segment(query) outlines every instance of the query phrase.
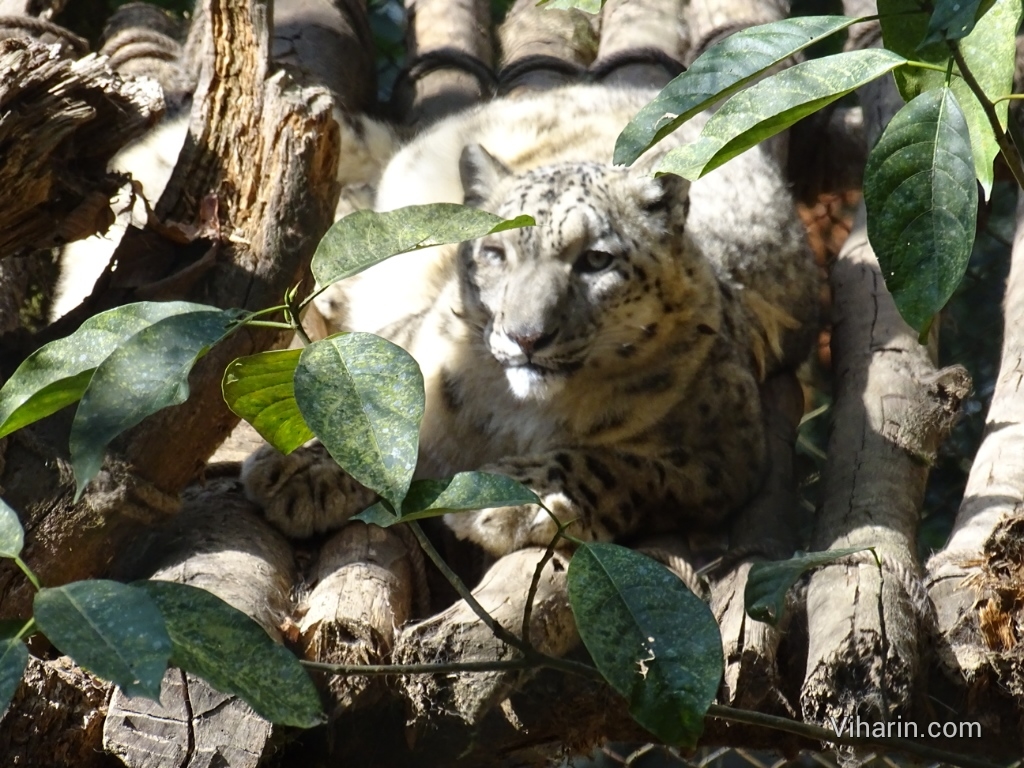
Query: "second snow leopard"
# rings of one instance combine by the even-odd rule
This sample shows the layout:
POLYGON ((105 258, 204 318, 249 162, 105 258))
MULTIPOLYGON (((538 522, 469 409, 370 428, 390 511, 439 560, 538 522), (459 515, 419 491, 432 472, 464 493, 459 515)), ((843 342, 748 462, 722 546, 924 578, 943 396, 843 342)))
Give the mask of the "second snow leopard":
MULTIPOLYGON (((398 256, 342 284, 335 295, 348 329, 376 331, 406 348, 423 368, 427 401, 416 477, 442 477, 473 468, 507 474, 525 483, 582 540, 609 540, 721 522, 757 492, 766 462, 758 384, 768 373, 803 359, 816 319, 816 273, 778 163, 765 147, 755 148, 691 185, 677 176, 652 177, 652 168, 668 149, 696 136, 699 120, 685 126, 629 169, 610 165, 616 135, 655 91, 576 85, 521 98, 492 102, 440 122, 396 154, 382 175, 376 209, 432 202, 466 202, 507 218, 523 213, 535 216, 537 226, 487 236, 474 242, 398 256)), ((242 473, 248 493, 284 532, 300 537, 337 527, 374 499, 339 468, 319 445, 284 456, 266 446, 247 461, 242 473)), ((551 541, 555 526, 543 508, 527 504, 446 516, 451 529, 496 554, 551 541)))

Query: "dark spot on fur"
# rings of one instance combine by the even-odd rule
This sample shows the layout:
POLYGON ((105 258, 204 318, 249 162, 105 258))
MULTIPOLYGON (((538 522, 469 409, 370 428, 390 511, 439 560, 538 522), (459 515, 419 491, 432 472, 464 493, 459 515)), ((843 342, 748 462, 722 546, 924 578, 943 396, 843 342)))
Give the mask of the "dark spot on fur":
POLYGON ((572 472, 573 468, 572 460, 569 454, 563 452, 559 452, 554 455, 554 460, 567 472, 572 472))
POLYGON ((445 406, 451 411, 456 411, 460 409, 464 401, 462 393, 457 381, 448 369, 441 370, 442 395, 445 406))
POLYGON ((672 388, 675 383, 675 378, 671 371, 660 371, 642 378, 625 389, 628 394, 657 394, 665 392, 672 388))
POLYGON ((683 467, 691 461, 692 457, 691 453, 684 448, 677 448, 669 451, 665 454, 665 458, 672 464, 677 467, 683 467))
POLYGON ((631 344, 627 344, 620 347, 616 350, 616 354, 620 357, 626 359, 630 358, 636 354, 636 350, 635 346, 631 344))
POLYGON ((624 454, 620 457, 622 461, 629 466, 634 469, 640 469, 642 465, 642 461, 637 457, 631 454, 624 454))
POLYGON ((564 486, 566 479, 565 473, 560 469, 556 467, 550 467, 547 472, 547 482, 564 486))
POLYGON ((697 330, 701 333, 705 335, 715 335, 716 331, 710 326, 702 323, 697 326, 697 330))
POLYGON ((602 516, 601 519, 602 524, 613 538, 617 538, 622 534, 623 530, 619 523, 615 519, 614 517, 608 516, 602 516))
POLYGON ((614 488, 617 484, 616 478, 605 464, 593 456, 585 455, 585 463, 587 470, 597 478, 606 489, 614 488))
POLYGON ((586 484, 581 482, 577 485, 580 492, 585 498, 592 508, 596 507, 598 503, 598 495, 586 484))

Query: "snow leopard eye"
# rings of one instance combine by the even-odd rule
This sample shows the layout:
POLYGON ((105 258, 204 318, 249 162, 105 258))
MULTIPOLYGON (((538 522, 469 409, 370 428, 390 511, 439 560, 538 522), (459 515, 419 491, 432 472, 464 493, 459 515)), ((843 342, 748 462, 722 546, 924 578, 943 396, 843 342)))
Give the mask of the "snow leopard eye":
POLYGON ((615 258, 613 254, 607 252, 595 250, 587 250, 580 255, 574 264, 574 269, 579 272, 584 273, 594 273, 602 271, 606 269, 611 265, 615 258))
POLYGON ((499 246, 486 245, 481 247, 478 253, 479 260, 495 266, 501 265, 505 262, 506 258, 505 250, 499 246))

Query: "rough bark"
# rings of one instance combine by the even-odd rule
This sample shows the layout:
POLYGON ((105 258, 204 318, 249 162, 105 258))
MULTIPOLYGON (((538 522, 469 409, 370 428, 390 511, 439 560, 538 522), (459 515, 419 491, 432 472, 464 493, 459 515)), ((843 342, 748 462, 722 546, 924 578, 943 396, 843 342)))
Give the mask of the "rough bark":
MULTIPOLYGON (((807 598, 809 648, 801 701, 804 718, 815 723, 856 715, 874 723, 909 714, 922 671, 921 644, 933 618, 921 581, 914 540, 928 467, 939 442, 945 437, 971 384, 965 370, 959 367, 936 371, 917 334, 902 321, 885 285, 867 238, 863 204, 857 222, 831 272, 834 297, 832 355, 835 376, 834 423, 823 480, 825 499, 811 544, 814 550, 847 547, 875 547, 881 567, 865 552, 821 569, 811 577, 807 598)), ((876 136, 891 114, 876 105, 875 93, 862 94, 869 135, 876 136)), ((879 88, 894 88, 887 79, 879 88)))
MULTIPOLYGON (((291 547, 283 536, 264 521, 255 507, 244 498, 236 481, 220 480, 186 492, 181 512, 174 520, 140 539, 121 566, 122 575, 178 582, 205 589, 256 620, 273 637, 279 641, 292 613, 290 596, 296 573, 291 547)), ((254 767, 273 750, 273 737, 281 732, 236 698, 213 690, 205 681, 176 669, 169 669, 163 680, 160 702, 125 695, 119 688, 115 690, 103 725, 103 747, 131 768, 195 768, 219 765, 254 767)))
POLYGON ((559 10, 540 8, 531 0, 517 0, 499 31, 502 66, 498 74, 499 88, 502 93, 513 94, 521 90, 540 90, 578 81, 597 55, 600 17, 577 10, 559 10))
POLYGON ((126 143, 153 125, 165 108, 158 88, 151 82, 126 80, 114 74, 106 62, 91 55, 78 61, 62 58, 55 47, 25 39, 0 40, 0 69, 4 74, 0 90, 0 258, 37 249, 47 248, 106 230, 112 220, 107 202, 119 183, 105 171, 108 161, 126 143))
POLYGON ((393 101, 398 112, 409 125, 423 126, 446 115, 459 111, 491 96, 494 84, 492 67, 494 55, 491 33, 491 9, 488 0, 407 0, 406 5, 408 23, 407 50, 409 63, 406 78, 397 85, 393 101))
MULTIPOLYGON (((319 238, 331 222, 338 191, 334 176, 339 142, 328 93, 284 72, 269 77, 267 29, 263 5, 211 4, 207 9, 213 34, 205 78, 197 95, 190 137, 156 213, 166 223, 162 229, 129 230, 117 251, 118 272, 108 273, 99 293, 66 318, 65 327, 101 308, 138 299, 186 298, 219 306, 262 308, 279 302, 286 288, 308 278, 308 264, 319 238)), ((280 333, 243 330, 216 348, 198 365, 191 378, 192 397, 186 404, 158 413, 114 443, 104 470, 77 505, 71 502, 72 493, 60 457, 66 455, 66 428, 56 417, 37 432, 18 433, 12 438, 23 450, 9 451, 2 481, 9 498, 26 516, 28 561, 48 584, 99 574, 133 532, 176 510, 176 494, 191 481, 237 420, 224 406, 220 391, 221 373, 229 360, 287 341, 280 333)), ((0 590, 6 615, 23 615, 30 592, 17 570, 7 566, 0 574, 0 590)))
POLYGON ((787 559, 798 545, 797 532, 800 528, 793 465, 793 453, 798 425, 803 411, 803 392, 792 374, 782 373, 766 382, 762 389, 770 465, 766 482, 756 497, 738 514, 731 527, 729 565, 711 584, 711 606, 721 629, 725 666, 720 702, 740 707, 793 715, 793 709, 782 689, 776 656, 784 629, 753 620, 745 613, 744 592, 750 568, 755 561, 787 559))
POLYGON ((681 63, 677 69, 672 65, 683 60, 686 48, 685 30, 682 0, 663 1, 659 0, 611 0, 602 8, 600 41, 596 58, 591 66, 592 70, 600 73, 610 70, 602 79, 606 82, 625 85, 656 86, 661 87, 681 70, 681 63))
MULTIPOLYGON (((422 613, 429 602, 421 552, 415 541, 402 534, 402 528, 384 529, 359 523, 350 523, 322 546, 309 580, 313 587, 299 609, 300 646, 306 659, 334 664, 382 664, 390 660, 399 628, 408 624, 416 613, 422 613)), ((340 676, 327 674, 322 681, 330 693, 337 711, 370 706, 388 694, 385 678, 356 675, 340 676)))
POLYGON ((1003 689, 1019 702, 1024 693, 1024 666, 1021 659, 1022 559, 1021 509, 1024 502, 1024 394, 1021 390, 1021 370, 1024 353, 1024 233, 1024 200, 1018 203, 1017 228, 1004 304, 1004 337, 1000 369, 987 419, 984 438, 975 458, 954 527, 946 547, 927 562, 927 587, 936 609, 939 635, 937 647, 940 662, 949 676, 967 687, 975 711, 995 704, 1003 689))

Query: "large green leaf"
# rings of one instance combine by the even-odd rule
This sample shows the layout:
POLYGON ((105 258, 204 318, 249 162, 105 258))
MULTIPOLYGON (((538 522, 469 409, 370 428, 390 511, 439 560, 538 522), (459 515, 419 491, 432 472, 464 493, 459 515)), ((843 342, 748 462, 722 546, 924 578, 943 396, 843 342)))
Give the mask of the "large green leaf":
POLYGON ((319 341, 303 349, 294 377, 295 396, 304 419, 332 456, 352 477, 378 493, 396 509, 400 508, 410 484, 418 457, 419 425, 424 412, 425 400, 422 375, 414 359, 401 348, 373 334, 351 332, 319 341))
POLYGON ((942 88, 925 92, 907 104, 893 118, 869 156, 865 172, 864 190, 869 239, 878 259, 885 281, 903 318, 918 332, 944 306, 965 272, 974 241, 978 198, 967 125, 952 89, 942 88))
POLYGON ((0 558, 15 558, 19 556, 24 545, 24 530, 16 511, 0 498, 0 558))
POLYGON ((228 407, 236 414, 251 424, 261 436, 282 453, 288 454, 315 436, 305 422, 295 400, 294 375, 301 353, 301 348, 266 352, 234 360, 226 368, 222 382, 222 392, 228 407))
POLYGON ((525 215, 507 221, 498 216, 470 207, 446 202, 402 208, 387 212, 357 211, 336 222, 320 241, 312 261, 312 272, 321 286, 326 286, 357 273, 396 254, 448 243, 457 243, 481 237, 490 233, 535 224, 533 218, 525 215))
MULTIPOLYGON (((972 31, 957 43, 967 65, 989 99, 994 100, 1011 92, 1013 79, 1016 45, 1015 39, 1022 12, 1022 0, 996 0, 992 8, 980 18, 972 31)), ((878 0, 878 7, 886 47, 907 57, 931 63, 944 70, 951 56, 950 47, 943 42, 920 47, 928 31, 929 15, 921 12, 918 0, 878 0)), ((962 77, 954 76, 950 84, 965 115, 970 132, 975 172, 987 197, 993 182, 993 161, 999 150, 997 141, 983 107, 962 77)), ((905 66, 894 73, 897 84, 904 98, 909 101, 926 91, 945 85, 945 72, 905 66)), ((1001 125, 1006 126, 1008 102, 1004 101, 994 105, 1001 125)))
POLYGON ((883 49, 869 49, 843 53, 804 62, 769 77, 732 97, 710 118, 696 142, 674 149, 665 156, 657 170, 662 173, 674 173, 695 180, 765 139, 782 131, 801 119, 865 84, 891 71, 906 62, 902 56, 883 49))
POLYGON ((86 320, 72 335, 46 344, 26 359, 0 390, 0 437, 51 414, 81 398, 91 380, 94 371, 118 346, 141 330, 169 316, 214 309, 208 306, 184 302, 141 302, 111 309, 86 320))
POLYGON ((767 69, 831 35, 856 23, 860 19, 841 16, 810 16, 779 21, 747 28, 733 34, 707 49, 687 70, 672 81, 629 122, 616 141, 613 163, 630 165, 643 153, 692 117, 720 100, 733 94, 767 69))
POLYGON ((539 504, 540 500, 534 493, 517 481, 507 476, 482 472, 461 472, 451 478, 440 480, 429 479, 413 481, 403 501, 401 517, 396 516, 385 503, 379 502, 353 517, 384 528, 396 523, 440 516, 448 513, 527 504, 539 504))
POLYGON ((808 553, 798 553, 791 558, 783 561, 757 562, 752 565, 748 575, 744 591, 744 601, 746 612, 751 618, 775 626, 783 616, 786 593, 804 573, 813 568, 828 564, 838 559, 864 550, 866 548, 846 548, 808 553))
POLYGON ((202 307, 201 310, 169 316, 144 328, 123 342, 98 366, 82 398, 73 422, 69 442, 78 495, 101 468, 105 448, 116 436, 163 408, 184 402, 189 395, 188 375, 196 361, 202 357, 211 346, 225 335, 231 323, 238 319, 240 311, 202 307))
POLYGON ((318 692, 294 654, 274 642, 254 620, 211 593, 185 584, 157 581, 140 581, 131 585, 153 600, 162 613, 172 645, 171 664, 200 676, 217 690, 240 697, 261 716, 274 723, 309 728, 324 722, 318 692))
POLYGON ((716 694, 723 670, 722 646, 718 626, 709 608, 663 565, 616 544, 582 544, 571 559, 568 575, 568 594, 579 632, 597 667, 610 685, 628 700, 630 711, 636 721, 666 743, 693 747, 703 729, 703 719, 716 694))
POLYGON ((78 581, 58 588, 44 588, 37 593, 34 600, 34 617, 40 629, 50 641, 82 667, 100 677, 116 683, 129 695, 140 695, 155 700, 159 699, 161 683, 171 653, 172 647, 163 618, 157 606, 146 593, 117 582, 101 580, 78 581))
POLYGON ((19 686, 29 659, 29 654, 24 642, 20 638, 10 637, 0 640, 0 714, 6 710, 19 686))
POLYGON ((926 37, 918 46, 919 50, 931 44, 945 40, 958 40, 970 34, 979 18, 992 8, 994 0, 936 0, 928 24, 926 37))

